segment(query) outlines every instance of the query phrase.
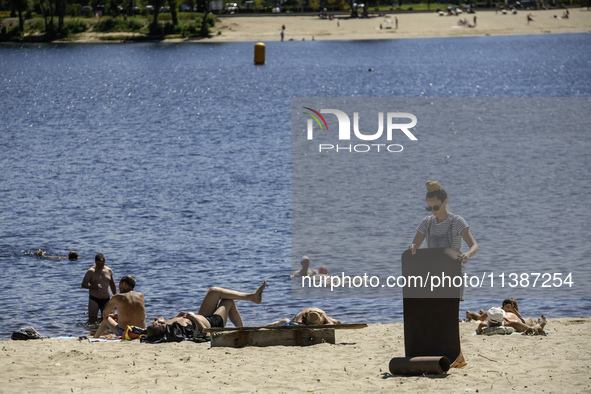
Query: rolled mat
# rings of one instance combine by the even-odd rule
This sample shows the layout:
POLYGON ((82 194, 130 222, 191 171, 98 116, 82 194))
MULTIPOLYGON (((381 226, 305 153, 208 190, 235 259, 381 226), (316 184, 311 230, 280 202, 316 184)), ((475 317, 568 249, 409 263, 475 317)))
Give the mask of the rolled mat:
POLYGON ((450 362, 448 358, 444 356, 425 356, 421 357, 398 357, 390 359, 389 368, 391 375, 411 375, 434 374, 442 374, 450 369, 450 362))

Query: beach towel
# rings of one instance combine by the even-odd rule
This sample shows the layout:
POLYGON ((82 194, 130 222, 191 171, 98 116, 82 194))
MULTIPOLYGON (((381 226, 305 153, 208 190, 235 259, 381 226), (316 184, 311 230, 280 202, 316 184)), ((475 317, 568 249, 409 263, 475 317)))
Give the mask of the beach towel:
POLYGON ((486 336, 495 335, 511 335, 515 330, 513 327, 497 326, 493 327, 489 327, 485 328, 482 332, 482 335, 488 335, 486 336))
MULTIPOLYGON (((550 331, 550 329, 544 329, 544 334, 534 333, 517 332, 511 327, 505 327, 505 328, 514 330, 509 333, 510 332, 502 332, 499 330, 498 332, 494 332, 487 334, 484 332, 490 328, 483 330, 482 334, 479 334, 475 332, 471 335, 493 335, 497 334, 502 335, 547 335, 550 331)), ((502 328, 504 327, 492 327, 492 329, 502 328)))

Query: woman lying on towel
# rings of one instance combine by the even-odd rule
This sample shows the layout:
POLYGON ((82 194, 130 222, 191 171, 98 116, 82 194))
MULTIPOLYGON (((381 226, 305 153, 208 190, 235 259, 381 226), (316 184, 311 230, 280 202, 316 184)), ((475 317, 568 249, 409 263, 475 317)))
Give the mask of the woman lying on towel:
MULTIPOLYGON (((509 298, 504 300, 501 307, 505 312, 514 314, 522 323, 531 326, 535 325, 538 322, 531 318, 523 318, 519 311, 517 302, 514 298, 509 298)), ((481 309, 478 313, 474 312, 466 311, 466 318, 469 322, 471 320, 482 321, 488 321, 488 312, 484 311, 481 309)))
POLYGON ((235 327, 243 327, 241 316, 234 302, 236 300, 241 300, 253 302, 259 304, 262 302, 262 295, 267 282, 263 282, 261 286, 254 292, 250 293, 246 293, 217 287, 210 288, 203 300, 197 313, 190 312, 186 313, 182 311, 174 318, 167 321, 162 317, 157 318, 148 325, 147 330, 148 340, 153 341, 163 337, 170 331, 167 327, 174 327, 177 334, 179 330, 183 333, 186 338, 192 337, 207 328, 221 327, 225 327, 228 317, 235 327))
POLYGON ((267 327, 273 327, 287 325, 300 325, 298 324, 307 325, 332 325, 341 324, 341 322, 328 316, 324 311, 318 308, 306 308, 300 312, 290 319, 289 318, 285 318, 281 320, 268 324, 267 327))
POLYGON ((502 308, 496 307, 491 308, 486 312, 481 310, 480 313, 466 311, 466 316, 468 320, 476 320, 481 322, 476 331, 479 335, 484 331, 489 331, 493 327, 509 327, 520 333, 536 334, 545 335, 544 328, 547 322, 547 318, 543 315, 536 321, 531 318, 524 318, 519 314, 517 304, 513 298, 504 300, 502 308))

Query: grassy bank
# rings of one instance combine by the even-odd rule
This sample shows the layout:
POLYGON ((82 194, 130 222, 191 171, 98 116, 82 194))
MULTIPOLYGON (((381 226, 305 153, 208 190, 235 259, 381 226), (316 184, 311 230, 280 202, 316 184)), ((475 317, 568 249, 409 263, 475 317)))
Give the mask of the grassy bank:
POLYGON ((189 37, 206 37, 211 35, 211 29, 215 26, 216 20, 215 16, 211 14, 207 15, 204 28, 204 14, 196 13, 180 13, 178 23, 174 24, 169 13, 164 13, 159 15, 157 24, 154 24, 153 16, 124 16, 112 17, 108 16, 100 17, 65 17, 62 28, 58 30, 57 23, 57 17, 55 17, 52 26, 49 18, 45 19, 34 15, 24 21, 24 27, 21 31, 18 18, 0 18, 0 41, 15 41, 19 42, 36 41, 75 40, 82 35, 94 35, 97 39, 106 41, 121 40, 148 40, 189 37))

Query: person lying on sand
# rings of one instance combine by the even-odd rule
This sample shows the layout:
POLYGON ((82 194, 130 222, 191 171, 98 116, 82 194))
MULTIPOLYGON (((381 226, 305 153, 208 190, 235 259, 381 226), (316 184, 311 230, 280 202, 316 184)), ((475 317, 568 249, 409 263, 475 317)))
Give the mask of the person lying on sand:
POLYGON ((497 307, 492 307, 487 312, 487 321, 481 321, 476 331, 480 335, 484 329, 492 327, 512 327, 516 331, 521 333, 541 335, 546 335, 544 328, 547 322, 546 316, 542 315, 535 324, 528 325, 522 322, 514 313, 506 311, 497 307))
MULTIPOLYGON (((514 298, 509 298, 504 300, 501 307, 505 312, 512 313, 517 316, 522 323, 531 326, 535 325, 538 321, 531 318, 523 318, 519 311, 517 302, 514 298)), ((473 320, 485 321, 489 318, 487 312, 481 309, 478 313, 474 312, 466 311, 466 318, 468 321, 473 320)))
POLYGON ((120 336, 124 333, 127 326, 135 326, 141 328, 145 328, 145 308, 144 295, 133 290, 136 283, 136 278, 130 275, 126 275, 121 278, 119 285, 119 292, 112 297, 103 310, 103 316, 108 316, 102 320, 93 338, 99 338, 108 327, 115 334, 120 336), (117 314, 110 314, 117 308, 117 314))
POLYGON ((211 287, 205 296, 196 314, 192 312, 187 313, 182 311, 174 318, 167 321, 164 317, 160 317, 153 320, 147 327, 147 335, 149 340, 157 340, 165 335, 167 326, 177 323, 181 326, 186 328, 187 334, 191 333, 202 332, 205 328, 225 327, 228 317, 235 327, 243 327, 241 316, 234 302, 236 300, 250 301, 259 304, 262 302, 262 294, 266 285, 264 281, 257 290, 251 293, 247 293, 216 287, 211 287))
POLYGON ((290 319, 289 318, 285 318, 281 320, 268 324, 267 327, 271 327, 282 326, 286 324, 293 323, 302 323, 308 325, 333 325, 342 324, 339 320, 334 319, 330 317, 321 309, 312 307, 304 309, 290 319))

